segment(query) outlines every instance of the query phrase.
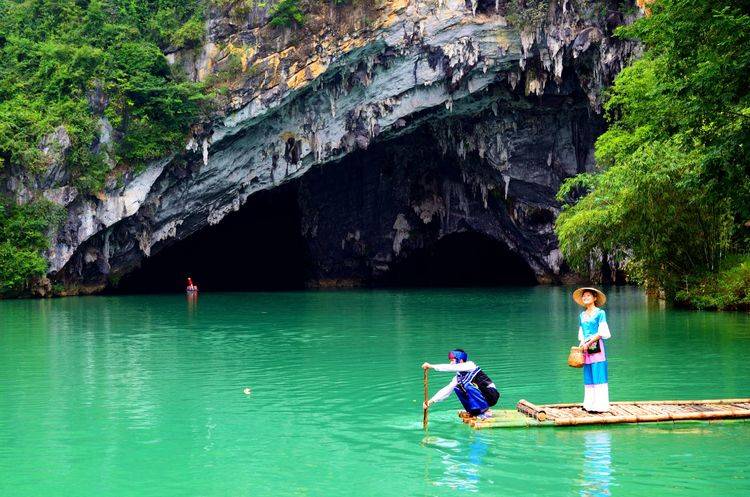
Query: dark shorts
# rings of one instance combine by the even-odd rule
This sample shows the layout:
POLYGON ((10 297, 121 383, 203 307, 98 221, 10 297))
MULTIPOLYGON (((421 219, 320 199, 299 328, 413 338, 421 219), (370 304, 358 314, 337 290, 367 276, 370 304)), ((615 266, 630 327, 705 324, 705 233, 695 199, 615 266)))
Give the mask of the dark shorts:
POLYGON ((496 389, 491 387, 487 387, 482 389, 481 390, 483 396, 489 405, 491 407, 496 405, 500 397, 500 392, 496 389))

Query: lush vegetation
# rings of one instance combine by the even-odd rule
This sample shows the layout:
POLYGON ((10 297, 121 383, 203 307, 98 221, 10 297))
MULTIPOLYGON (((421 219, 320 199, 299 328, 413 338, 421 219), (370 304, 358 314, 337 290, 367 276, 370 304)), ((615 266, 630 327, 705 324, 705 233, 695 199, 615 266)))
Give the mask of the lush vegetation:
MULTIPOLYGON (((203 86, 187 81, 169 66, 163 52, 166 47, 190 47, 202 41, 205 1, 198 0, 0 0, 0 170, 12 166, 18 171, 34 174, 43 172, 53 160, 63 160, 72 175, 72 182, 84 192, 100 191, 112 166, 137 167, 182 145, 189 125, 197 119, 206 97, 203 86), (70 139, 70 147, 65 154, 44 154, 41 145, 50 134, 62 125, 70 139), (92 146, 98 138, 101 117, 106 117, 114 130, 111 155, 106 157, 92 146)), ((47 266, 41 254, 47 247, 47 230, 57 222, 59 211, 43 199, 19 207, 8 199, 0 201, 0 295, 24 290, 32 277, 43 275, 47 266)))
POLYGON ((299 4, 299 0, 281 0, 273 6, 269 12, 269 23, 275 27, 288 27, 294 25, 301 26, 304 24, 305 18, 304 14, 299 4))
MULTIPOLYGON (((269 24, 274 27, 302 27, 305 23, 305 13, 315 5, 303 0, 280 0, 272 6, 268 14, 269 24)), ((350 4, 358 0, 332 0, 333 5, 350 4)))
POLYGON ((750 249, 750 97, 750 1, 724 1, 658 0, 650 5, 652 14, 619 31, 617 35, 636 38, 645 43, 645 55, 618 75, 605 106, 610 118, 610 128, 596 143, 597 174, 582 174, 564 183, 558 198, 569 204, 559 217, 556 228, 564 254, 575 267, 584 271, 595 258, 605 253, 625 263, 632 279, 664 292, 669 299, 698 307, 727 308, 748 306, 748 253, 750 249))
POLYGON ((27 288, 32 278, 44 276, 47 269, 47 260, 40 254, 50 245, 47 233, 49 229, 57 224, 62 218, 62 209, 46 200, 37 200, 21 207, 12 203, 0 204, 0 295, 6 295, 21 292, 27 288))
POLYGON ((101 109, 116 131, 115 162, 133 166, 163 155, 183 141, 186 129, 199 113, 203 92, 200 86, 183 80, 179 74, 171 70, 161 49, 171 45, 190 46, 202 40, 203 2, 170 0, 131 1, 127 0, 3 0, 0 4, 0 157, 0 163, 11 163, 32 171, 43 170, 48 164, 39 147, 41 139, 58 126, 64 126, 71 137, 72 151, 68 159, 79 186, 89 190, 100 188, 107 168, 90 150, 98 129, 98 116, 88 98, 96 87, 107 104, 101 109))
POLYGON ((689 278, 683 289, 677 292, 676 299, 678 303, 685 303, 700 309, 750 309, 750 256, 731 256, 724 261, 717 274, 713 276, 699 275, 689 278))

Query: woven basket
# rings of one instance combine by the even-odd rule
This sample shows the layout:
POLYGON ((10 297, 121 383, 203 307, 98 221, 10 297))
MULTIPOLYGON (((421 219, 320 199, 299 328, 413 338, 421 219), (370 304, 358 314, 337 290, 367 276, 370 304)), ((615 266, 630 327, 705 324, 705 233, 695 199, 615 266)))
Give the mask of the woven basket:
POLYGON ((584 364, 583 347, 573 346, 570 350, 568 358, 568 365, 575 368, 581 368, 584 364))

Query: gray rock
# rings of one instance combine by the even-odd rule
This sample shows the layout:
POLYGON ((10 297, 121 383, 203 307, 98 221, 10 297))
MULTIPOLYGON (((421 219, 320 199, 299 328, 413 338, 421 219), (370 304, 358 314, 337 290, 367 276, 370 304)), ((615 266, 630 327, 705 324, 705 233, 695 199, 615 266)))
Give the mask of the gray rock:
POLYGON ((300 181, 303 229, 311 247, 318 280, 375 281, 400 260, 454 232, 473 231, 499 241, 521 257, 541 282, 561 281, 566 271, 551 227, 559 209, 553 196, 563 178, 593 168, 592 141, 602 131, 601 90, 639 49, 633 43, 608 37, 605 16, 577 10, 577 2, 553 2, 545 24, 519 30, 489 7, 450 0, 437 4, 423 1, 387 3, 373 26, 342 37, 331 33, 326 23, 306 41, 289 30, 272 42, 262 36, 262 16, 249 15, 246 25, 221 20, 225 13, 213 11, 208 24, 210 43, 189 54, 170 54, 172 62, 187 67, 193 79, 202 79, 226 59, 229 41, 251 58, 253 70, 233 87, 222 113, 213 121, 194 128, 184 153, 153 163, 140 176, 126 175, 121 186, 111 184, 100 198, 78 198, 68 205, 69 214, 49 253, 51 279, 67 287, 67 292, 94 292, 107 286, 111 278, 135 269, 141 260, 238 210, 253 193, 300 181), (378 221, 356 222, 334 184, 350 181, 356 172, 382 193, 358 204, 378 212, 378 221), (377 179, 385 166, 365 154, 385 154, 389 147, 401 150, 404 157, 426 157, 422 165, 408 160, 391 164, 401 184, 377 179), (354 156, 366 161, 348 172, 335 165, 354 156), (429 137, 430 143, 412 144, 409 137, 429 137), (328 198, 325 210, 319 201, 328 198))

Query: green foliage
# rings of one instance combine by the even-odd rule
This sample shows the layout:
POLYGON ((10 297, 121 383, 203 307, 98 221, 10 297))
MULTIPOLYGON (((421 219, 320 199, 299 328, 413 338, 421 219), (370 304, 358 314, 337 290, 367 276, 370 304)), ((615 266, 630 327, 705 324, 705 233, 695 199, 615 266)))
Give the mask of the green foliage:
POLYGON ((585 269, 592 255, 603 252, 628 262, 630 275, 639 281, 665 290, 670 299, 685 291, 691 279, 716 272, 731 255, 750 251, 745 223, 750 217, 750 170, 747 151, 750 146, 750 102, 746 75, 750 74, 750 17, 746 4, 744 10, 733 1, 691 2, 680 0, 660 0, 651 5, 653 14, 619 30, 618 35, 639 38, 647 48, 643 57, 618 74, 605 106, 610 118, 610 128, 596 142, 596 157, 601 173, 569 179, 559 193, 559 199, 569 203, 555 225, 563 252, 576 269, 585 269))
POLYGON ((171 39, 172 44, 178 47, 193 47, 198 45, 202 42, 204 34, 204 22, 201 16, 193 16, 172 34, 171 39))
MULTIPOLYGON (((293 26, 302 27, 305 22, 305 13, 311 6, 309 2, 304 2, 304 5, 301 4, 301 0, 281 0, 272 6, 268 14, 269 24, 274 27, 289 27, 293 26)), ((359 0, 332 0, 332 4, 338 6, 352 4, 359 0)), ((258 3, 259 6, 263 6, 263 3, 258 3)), ((244 0, 247 2, 252 2, 252 0, 244 0)))
MULTIPOLYGON (((82 191, 93 192, 102 189, 111 166, 102 153, 94 153, 92 148, 99 132, 101 115, 105 116, 114 128, 113 157, 108 158, 118 164, 138 168, 149 160, 164 156, 181 144, 189 126, 200 114, 207 95, 202 85, 187 82, 169 66, 162 50, 170 46, 193 46, 201 41, 203 34, 204 0, 1 0, 0 5, 0 167, 11 165, 33 173, 43 172, 55 160, 65 161, 73 182, 82 191), (45 154, 40 148, 46 137, 60 126, 64 127, 72 143, 66 154, 45 154), (88 101, 93 95, 96 106, 88 101)), ((46 202, 39 201, 27 206, 16 206, 6 200, 0 216, 0 294, 24 291, 31 278, 43 275, 47 266, 42 254, 47 247, 46 229, 54 225, 54 209, 46 202)))
POLYGON ((729 258, 718 273, 702 275, 688 279, 685 283, 685 288, 677 293, 676 301, 681 304, 700 309, 714 309, 718 310, 733 309, 741 309, 750 310, 750 256, 729 258))
POLYGON ((47 232, 62 220, 62 209, 47 200, 38 200, 27 205, 19 206, 14 204, 0 205, 0 295, 8 295, 23 291, 28 285, 31 278, 44 276, 47 269, 47 262, 41 253, 49 247, 47 232))
POLYGON ((568 196, 575 187, 591 189, 574 206, 563 211, 557 220, 557 231, 562 251, 574 267, 585 270, 591 254, 606 253, 628 262, 628 273, 636 280, 672 291, 683 276, 704 268, 715 268, 729 249, 732 221, 727 202, 713 203, 694 193, 701 179, 694 172, 700 153, 687 153, 671 142, 652 142, 640 145, 625 160, 615 163, 600 175, 587 175, 569 180, 560 193, 568 196))
POLYGON ((139 2, 127 0, 32 0, 18 1, 6 0, 0 4, 0 96, 0 163, 11 163, 30 170, 41 170, 47 166, 46 159, 39 149, 41 139, 62 124, 72 139, 72 150, 66 159, 77 175, 77 184, 88 189, 102 188, 104 172, 101 157, 92 156, 91 147, 97 133, 97 115, 90 107, 87 98, 95 86, 103 92, 108 103, 105 114, 115 128, 116 135, 125 137, 115 143, 115 161, 135 166, 162 155, 179 145, 189 125, 198 115, 205 95, 202 86, 183 81, 171 70, 160 48, 173 44, 185 46, 197 43, 202 37, 203 1, 156 0, 139 2))
POLYGON ((620 90, 616 88, 607 109, 617 118, 617 127, 629 131, 647 128, 652 137, 681 136, 684 148, 701 147, 700 171, 710 195, 731 201, 734 212, 745 220, 750 219, 750 183, 747 148, 750 144, 750 100, 747 76, 750 72, 750 6, 747 1, 724 0, 709 2, 689 2, 682 0, 662 0, 652 5, 653 15, 619 31, 621 35, 642 39, 648 47, 645 58, 635 67, 633 74, 625 73, 632 79, 652 71, 647 77, 652 84, 651 88, 638 88, 638 82, 628 81, 620 90))
POLYGON ((302 26, 305 20, 304 14, 299 5, 299 0, 281 0, 273 6, 269 12, 269 21, 272 27, 288 27, 293 25, 302 26))

